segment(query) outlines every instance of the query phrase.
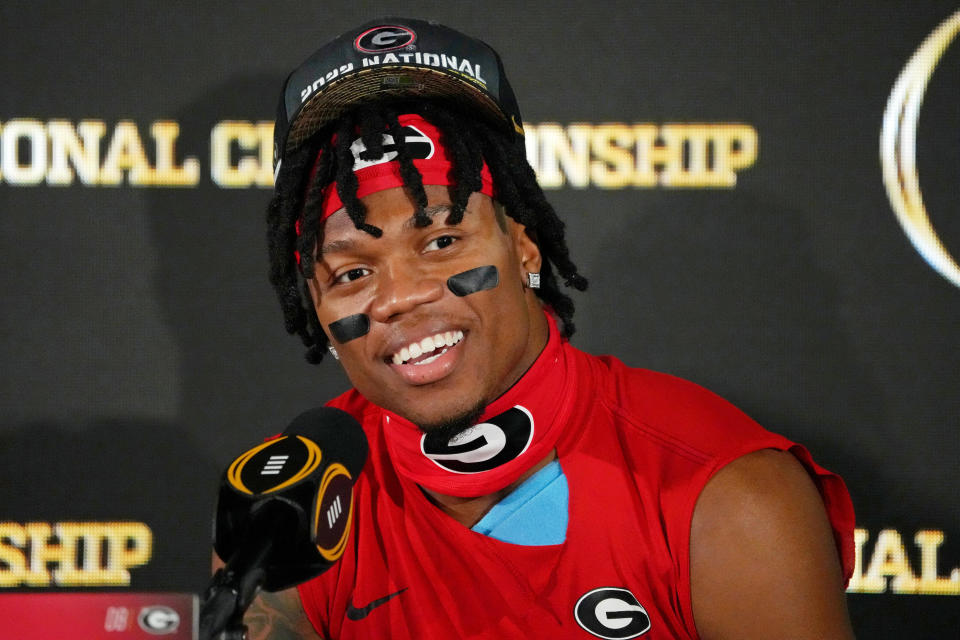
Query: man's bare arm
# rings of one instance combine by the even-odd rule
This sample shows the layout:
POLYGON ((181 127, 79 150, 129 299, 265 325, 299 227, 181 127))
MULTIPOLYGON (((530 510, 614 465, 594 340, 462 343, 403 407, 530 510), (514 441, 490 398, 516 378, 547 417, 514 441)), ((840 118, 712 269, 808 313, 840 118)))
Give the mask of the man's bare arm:
POLYGON ((309 621, 303 609, 296 587, 273 593, 261 591, 246 613, 244 621, 248 628, 247 640, 295 640, 320 638, 309 621))
MULTIPOLYGON (((293 587, 279 592, 270 592, 260 591, 244 615, 244 622, 248 628, 246 640, 311 640, 322 639, 314 629, 306 615, 297 589, 293 587)), ((225 564, 213 553, 213 568, 214 572, 225 564)))
POLYGON ((694 617, 699 634, 705 640, 783 640, 847 640, 854 638, 847 611, 840 564, 831 529, 819 492, 804 468, 791 454, 765 449, 742 457, 718 472, 703 490, 695 508, 691 532, 691 587, 694 617))

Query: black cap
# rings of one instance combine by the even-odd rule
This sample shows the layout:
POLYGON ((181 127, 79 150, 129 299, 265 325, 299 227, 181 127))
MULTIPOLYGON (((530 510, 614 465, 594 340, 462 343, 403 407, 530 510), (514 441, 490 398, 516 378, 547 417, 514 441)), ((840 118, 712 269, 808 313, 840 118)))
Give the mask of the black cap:
POLYGON ((284 84, 274 131, 274 161, 275 175, 279 170, 280 160, 315 132, 337 118, 347 109, 355 105, 386 98, 422 97, 447 99, 478 110, 479 114, 511 131, 522 141, 522 121, 514 94, 505 75, 502 62, 497 52, 484 42, 432 21, 390 17, 372 21, 342 34, 322 47, 289 75, 284 84))

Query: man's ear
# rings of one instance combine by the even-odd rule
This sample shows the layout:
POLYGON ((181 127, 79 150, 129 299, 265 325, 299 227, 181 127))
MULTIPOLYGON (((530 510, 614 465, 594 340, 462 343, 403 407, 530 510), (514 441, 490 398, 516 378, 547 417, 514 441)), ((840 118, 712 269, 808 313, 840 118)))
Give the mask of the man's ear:
POLYGON ((539 273, 541 269, 542 259, 539 247, 535 238, 535 233, 529 230, 520 223, 510 219, 512 223, 511 228, 511 234, 520 264, 521 272, 520 276, 523 282, 526 282, 526 273, 539 273))

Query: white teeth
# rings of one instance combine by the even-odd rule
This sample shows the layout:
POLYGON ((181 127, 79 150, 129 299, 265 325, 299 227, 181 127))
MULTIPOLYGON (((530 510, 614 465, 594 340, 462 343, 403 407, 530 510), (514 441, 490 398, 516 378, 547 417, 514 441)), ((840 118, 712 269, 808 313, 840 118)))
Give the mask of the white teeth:
POLYGON ((426 364, 431 362, 435 360, 447 352, 446 347, 441 352, 427 358, 419 362, 413 363, 413 366, 418 366, 426 364))
POLYGON ((432 352, 439 349, 443 351, 414 364, 427 364, 447 352, 446 347, 452 347, 465 337, 462 331, 457 330, 426 337, 419 342, 414 342, 403 348, 392 356, 392 362, 398 366, 410 360, 432 352))

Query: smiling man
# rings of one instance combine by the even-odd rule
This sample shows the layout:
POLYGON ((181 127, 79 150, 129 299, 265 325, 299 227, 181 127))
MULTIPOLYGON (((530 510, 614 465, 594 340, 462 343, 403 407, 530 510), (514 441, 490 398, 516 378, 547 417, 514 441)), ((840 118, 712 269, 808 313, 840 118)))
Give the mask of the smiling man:
MULTIPOLYGON (((383 231, 379 237, 358 229, 342 208, 324 221, 323 244, 308 283, 320 325, 329 327, 360 312, 369 319, 363 322, 367 332, 359 339, 333 334, 340 360, 351 381, 373 403, 405 417, 430 432, 448 423, 474 420, 488 403, 503 394, 529 367, 546 343, 547 325, 536 296, 525 294, 523 283, 527 273, 539 273, 541 261, 536 245, 526 234, 524 227, 495 210, 493 199, 479 192, 469 198, 461 223, 451 225, 452 206, 446 186, 425 185, 428 206, 423 209, 431 225, 418 226, 409 197, 401 185, 365 196, 366 222, 383 231), (475 288, 469 278, 492 274, 475 288)), ((400 123, 427 129, 427 121, 404 115, 400 123)))
POLYGON ((246 618, 253 637, 392 638, 850 638, 843 588, 853 566, 853 511, 842 479, 816 465, 804 448, 762 428, 725 401, 690 383, 581 352, 572 346, 574 304, 560 287, 587 287, 568 255, 563 225, 543 195, 525 158, 521 116, 498 55, 483 43, 435 23, 391 17, 361 26, 328 43, 287 78, 276 125, 276 192, 268 213, 271 273, 291 333, 299 334, 315 364, 330 350, 355 388, 328 403, 349 412, 362 424, 370 443, 370 458, 356 485, 353 527, 343 556, 328 572, 287 592, 261 594, 246 618))

